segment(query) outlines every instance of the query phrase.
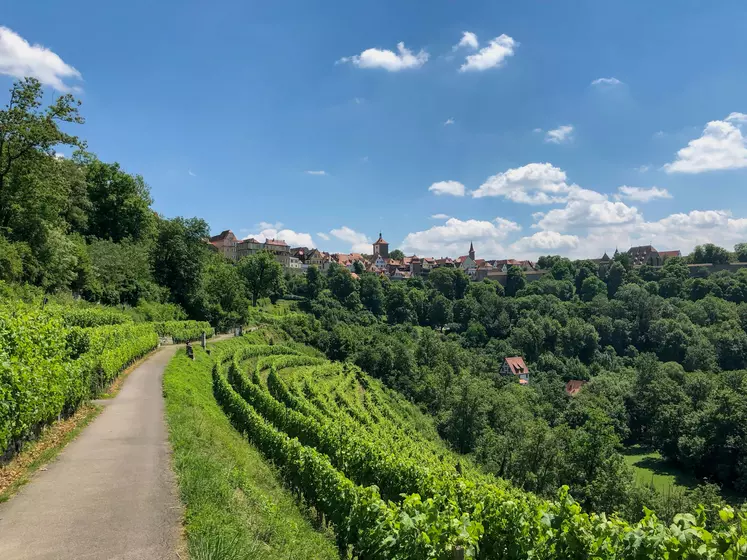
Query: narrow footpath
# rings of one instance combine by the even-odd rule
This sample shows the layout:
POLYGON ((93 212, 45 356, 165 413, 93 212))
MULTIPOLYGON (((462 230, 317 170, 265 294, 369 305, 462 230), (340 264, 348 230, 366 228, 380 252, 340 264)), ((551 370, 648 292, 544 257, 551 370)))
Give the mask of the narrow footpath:
POLYGON ((167 346, 160 349, 128 376, 119 394, 105 405, 105 410, 42 472, 38 472, 26 486, 8 502, 0 505, 0 560, 44 559, 55 560, 117 559, 136 560, 179 559, 182 510, 170 461, 162 391, 162 377, 165 366, 177 350, 177 346, 167 346))

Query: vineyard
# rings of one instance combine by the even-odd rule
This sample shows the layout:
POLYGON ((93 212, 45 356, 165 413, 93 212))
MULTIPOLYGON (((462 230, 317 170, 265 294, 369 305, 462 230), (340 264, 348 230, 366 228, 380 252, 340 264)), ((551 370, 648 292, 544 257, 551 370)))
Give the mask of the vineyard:
POLYGON ((115 309, 99 306, 81 306, 15 302, 0 306, 0 456, 18 451, 25 441, 35 436, 45 425, 76 410, 81 403, 97 395, 128 366, 158 346, 160 337, 169 336, 178 341, 198 338, 205 330, 210 337, 214 332, 208 323, 193 321, 174 321, 155 323, 137 323, 128 315, 115 309))
POLYGON ((268 328, 214 346, 213 384, 215 397, 236 428, 277 467, 288 488, 309 503, 334 531, 340 549, 362 558, 453 558, 456 553, 475 558, 691 558, 744 558, 747 553, 747 516, 728 508, 720 510, 718 526, 707 526, 705 510, 677 516, 670 527, 660 522, 652 511, 634 525, 618 518, 584 512, 563 487, 554 501, 547 501, 480 472, 470 461, 449 451, 417 409, 351 365, 329 362, 302 345, 286 341, 268 328))

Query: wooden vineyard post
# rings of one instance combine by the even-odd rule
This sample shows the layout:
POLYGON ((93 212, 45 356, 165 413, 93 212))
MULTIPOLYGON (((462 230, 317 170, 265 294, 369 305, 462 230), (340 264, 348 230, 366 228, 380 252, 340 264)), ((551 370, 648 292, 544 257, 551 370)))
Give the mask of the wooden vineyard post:
POLYGON ((452 553, 453 560, 465 560, 465 552, 464 548, 460 547, 457 547, 453 549, 453 555, 452 553))

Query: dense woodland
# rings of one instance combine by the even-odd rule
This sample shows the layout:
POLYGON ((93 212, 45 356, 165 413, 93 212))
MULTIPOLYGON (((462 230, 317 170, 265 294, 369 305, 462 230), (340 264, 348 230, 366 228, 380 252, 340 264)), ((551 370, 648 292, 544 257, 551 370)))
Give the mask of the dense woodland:
MULTIPOLYGON (((719 503, 719 488, 734 496, 747 491, 747 270, 691 278, 684 259, 671 259, 663 268, 632 268, 623 254, 607 266, 557 257, 543 257, 540 265, 553 271, 545 279, 527 284, 520 268, 511 269, 507 289, 492 281, 472 283, 462 271, 444 268, 433 271, 426 281, 418 278, 394 283, 371 273, 362 273, 358 281, 344 268, 333 267, 326 273, 313 269, 289 287, 307 299, 301 305, 310 315, 288 315, 283 327, 296 338, 319 347, 332 359, 351 361, 403 394, 437 418, 440 434, 460 452, 470 453, 490 471, 526 489, 549 497, 564 483, 584 506, 596 511, 620 511, 630 519, 639 519, 646 505, 666 517, 700 503, 719 503), (664 458, 704 482, 696 491, 662 493, 650 487, 635 484, 621 452, 634 443, 658 449, 664 458), (528 387, 498 373, 504 356, 524 356, 531 371, 528 387), (565 395, 564 382, 573 379, 589 381, 575 398, 565 395)), ((702 246, 691 257, 707 262, 736 258, 717 246, 702 246)))

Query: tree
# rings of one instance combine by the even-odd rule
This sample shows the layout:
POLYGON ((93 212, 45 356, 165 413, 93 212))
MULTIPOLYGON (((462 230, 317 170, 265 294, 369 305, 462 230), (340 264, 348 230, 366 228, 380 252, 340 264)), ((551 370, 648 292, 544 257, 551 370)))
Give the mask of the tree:
POLYGON ((140 175, 134 176, 122 171, 118 163, 107 164, 94 159, 86 164, 86 179, 88 186, 88 195, 92 206, 88 221, 88 234, 101 239, 110 239, 116 242, 129 238, 138 241, 150 237, 154 226, 154 214, 150 207, 152 200, 149 193, 149 189, 140 175))
POLYGON ((392 324, 411 323, 417 322, 417 318, 405 288, 402 284, 398 283, 391 287, 385 298, 385 304, 388 322, 392 324))
POLYGON ((360 299, 363 306, 377 316, 383 314, 384 310, 384 294, 378 275, 371 273, 364 273, 360 279, 360 299))
POLYGON ((351 294, 358 292, 358 284, 349 271, 343 267, 337 267, 328 279, 328 285, 333 296, 343 304, 351 294))
POLYGON ((429 275, 428 280, 431 286, 447 298, 451 300, 458 299, 462 299, 465 295, 470 285, 470 281, 469 277, 463 270, 445 267, 435 268, 429 275))
POLYGON ((306 274, 306 294, 309 299, 316 299, 324 288, 326 283, 324 277, 319 269, 315 264, 308 267, 306 274))
POLYGON ((622 285, 624 281, 626 271, 624 265, 620 262, 615 261, 610 267, 607 273, 607 291, 610 298, 614 296, 622 285))
POLYGON ((353 264, 353 270, 356 274, 360 275, 364 273, 365 269, 363 263, 360 261, 355 261, 353 264))
POLYGON ((606 294, 607 288, 603 281, 601 281, 597 276, 589 276, 583 280, 579 294, 584 301, 592 301, 597 295, 606 294))
POLYGON ((739 243, 734 246, 734 250, 736 258, 738 262, 747 262, 747 243, 739 243))
POLYGON ((54 147, 61 145, 83 147, 84 143, 76 137, 65 132, 60 128, 60 123, 73 123, 80 124, 84 122, 78 111, 80 104, 71 94, 62 95, 50 106, 42 110, 43 89, 40 82, 34 78, 27 78, 14 83, 10 91, 10 101, 4 110, 0 111, 0 230, 8 228, 13 212, 10 205, 11 199, 7 190, 9 179, 25 161, 41 154, 51 158, 54 154, 54 147))
POLYGON ((389 258, 396 260, 401 260, 405 258, 405 255, 402 250, 396 249, 389 253, 389 258))
POLYGON ((712 264, 724 264, 729 262, 730 256, 728 251, 711 243, 696 246, 692 253, 688 257, 689 262, 693 264, 711 263, 712 264))
POLYGON ((169 220, 162 219, 158 222, 156 239, 151 250, 151 260, 154 279, 169 290, 171 299, 189 312, 194 311, 193 300, 200 285, 200 277, 203 271, 203 266, 208 250, 203 240, 209 236, 208 224, 203 220, 196 218, 186 219, 179 217, 169 220))
POLYGON ((208 321, 213 325, 222 330, 242 325, 246 322, 248 315, 249 302, 246 296, 246 285, 239 268, 230 263, 224 258, 214 253, 208 256, 204 272, 201 277, 201 284, 198 297, 201 307, 201 318, 208 321))
POLYGON ((513 265, 509 267, 507 274, 506 287, 506 294, 510 296, 515 296, 517 292, 524 288, 526 285, 526 276, 524 270, 517 266, 513 265))
POLYGON ((281 283, 282 277, 282 267, 272 254, 268 251, 263 250, 243 258, 238 263, 239 272, 246 284, 251 297, 252 306, 256 307, 259 298, 269 296, 277 287, 281 283))
POLYGON ((452 317, 452 306, 451 301, 441 294, 438 294, 433 300, 430 307, 429 317, 431 325, 435 328, 439 328, 443 329, 443 326, 450 322, 452 317))

